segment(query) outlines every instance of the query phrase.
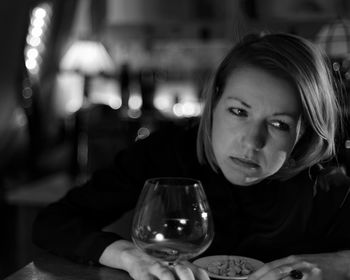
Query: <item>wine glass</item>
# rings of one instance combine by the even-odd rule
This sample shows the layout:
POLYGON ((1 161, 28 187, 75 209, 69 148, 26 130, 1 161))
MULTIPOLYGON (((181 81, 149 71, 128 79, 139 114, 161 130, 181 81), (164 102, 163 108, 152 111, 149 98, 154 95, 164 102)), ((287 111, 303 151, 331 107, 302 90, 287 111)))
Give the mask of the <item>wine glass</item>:
POLYGON ((133 220, 132 229, 132 239, 135 245, 151 256, 156 258, 171 265, 181 260, 187 260, 197 256, 202 253, 208 248, 212 241, 214 236, 214 228, 212 215, 206 197, 204 190, 200 181, 189 178, 163 177, 148 179, 145 183, 137 204, 133 220))

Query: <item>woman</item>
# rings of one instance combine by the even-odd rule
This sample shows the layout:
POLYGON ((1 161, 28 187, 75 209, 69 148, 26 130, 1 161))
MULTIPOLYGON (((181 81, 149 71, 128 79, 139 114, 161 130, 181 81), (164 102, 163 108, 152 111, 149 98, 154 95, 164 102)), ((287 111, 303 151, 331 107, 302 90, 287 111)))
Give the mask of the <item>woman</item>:
POLYGON ((113 166, 109 169, 96 172, 88 183, 82 187, 74 189, 58 202, 51 205, 39 215, 34 225, 34 242, 39 246, 53 252, 79 261, 96 263, 125 270, 135 279, 175 279, 175 274, 181 279, 208 279, 206 272, 188 262, 176 265, 173 271, 163 264, 139 251, 134 245, 114 233, 100 231, 107 225, 135 206, 140 191, 145 180, 152 177, 174 176, 195 178, 202 181, 213 213, 216 232, 214 241, 205 254, 221 254, 242 255, 259 259, 267 264, 250 276, 248 280, 286 279, 294 269, 300 272, 296 277, 307 279, 343 279, 350 276, 350 227, 347 217, 350 213, 350 202, 347 197, 348 181, 346 176, 336 174, 337 178, 331 185, 332 177, 321 177, 320 164, 334 155, 338 105, 334 94, 331 80, 324 57, 312 44, 301 38, 286 34, 272 34, 263 36, 249 36, 233 48, 222 62, 208 88, 206 103, 199 126, 182 129, 175 127, 155 133, 117 155, 113 166))

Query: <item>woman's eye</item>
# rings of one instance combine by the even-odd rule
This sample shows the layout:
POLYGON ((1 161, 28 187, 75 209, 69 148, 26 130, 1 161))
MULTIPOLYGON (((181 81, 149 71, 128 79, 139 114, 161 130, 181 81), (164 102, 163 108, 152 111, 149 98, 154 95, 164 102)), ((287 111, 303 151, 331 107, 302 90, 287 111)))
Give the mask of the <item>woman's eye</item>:
POLYGON ((232 107, 230 107, 229 110, 229 112, 237 116, 244 117, 246 117, 248 114, 246 110, 238 108, 232 107))
POLYGON ((287 123, 280 121, 273 121, 275 122, 271 122, 272 126, 280 130, 285 131, 289 131, 290 127, 287 123))

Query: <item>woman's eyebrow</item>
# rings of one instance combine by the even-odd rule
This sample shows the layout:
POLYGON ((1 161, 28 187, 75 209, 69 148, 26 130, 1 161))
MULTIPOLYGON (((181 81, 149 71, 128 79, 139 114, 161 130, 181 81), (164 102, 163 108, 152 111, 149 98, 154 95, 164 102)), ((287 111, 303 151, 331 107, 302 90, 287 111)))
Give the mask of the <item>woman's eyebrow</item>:
POLYGON ((250 108, 252 107, 245 102, 239 98, 230 96, 228 97, 227 98, 227 99, 231 99, 239 102, 243 105, 248 108, 250 108))

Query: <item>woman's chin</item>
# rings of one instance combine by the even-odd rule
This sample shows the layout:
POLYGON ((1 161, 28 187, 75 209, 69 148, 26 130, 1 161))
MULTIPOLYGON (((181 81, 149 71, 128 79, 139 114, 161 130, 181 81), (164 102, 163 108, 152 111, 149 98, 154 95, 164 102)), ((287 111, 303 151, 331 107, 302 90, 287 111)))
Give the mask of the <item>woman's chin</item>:
POLYGON ((227 180, 233 184, 235 185, 244 186, 248 186, 253 185, 258 183, 264 179, 265 178, 260 176, 254 175, 244 174, 237 172, 232 172, 232 171, 228 173, 224 172, 224 174, 227 180))

